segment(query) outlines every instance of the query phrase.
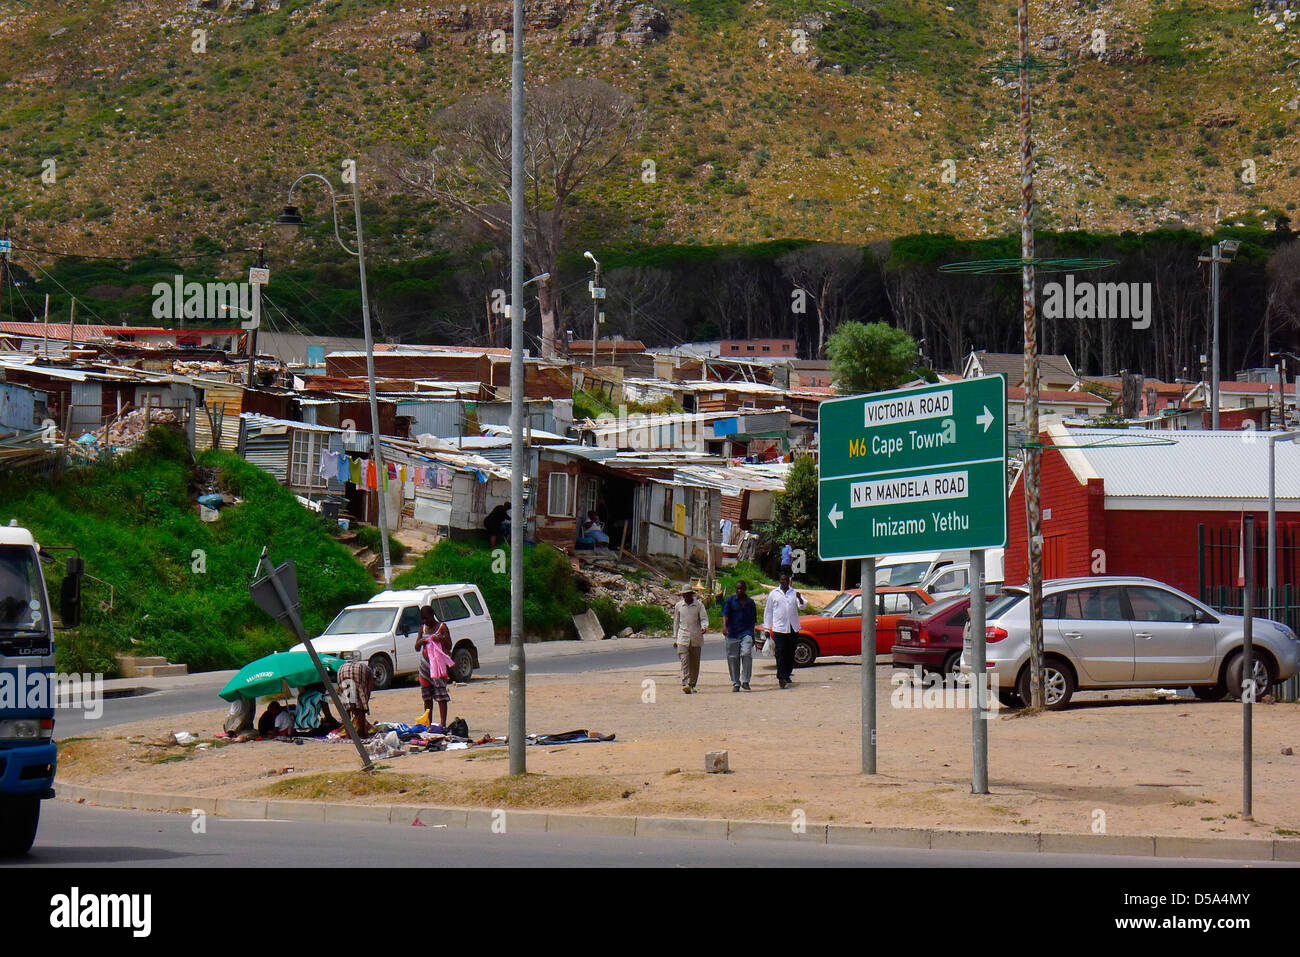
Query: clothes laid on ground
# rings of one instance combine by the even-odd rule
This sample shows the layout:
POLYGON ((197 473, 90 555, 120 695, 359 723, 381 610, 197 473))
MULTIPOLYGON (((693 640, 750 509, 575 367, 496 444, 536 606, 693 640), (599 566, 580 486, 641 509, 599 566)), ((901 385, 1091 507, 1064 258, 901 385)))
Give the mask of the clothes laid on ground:
POLYGON ((530 744, 552 745, 557 744, 586 743, 610 742, 615 740, 616 735, 612 733, 604 735, 584 729, 550 734, 531 734, 527 736, 530 744))

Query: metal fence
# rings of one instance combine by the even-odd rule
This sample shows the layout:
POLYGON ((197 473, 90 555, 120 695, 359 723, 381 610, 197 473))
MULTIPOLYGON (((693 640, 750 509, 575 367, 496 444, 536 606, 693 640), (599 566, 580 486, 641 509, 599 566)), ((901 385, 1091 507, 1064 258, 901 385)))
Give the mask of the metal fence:
MULTIPOLYGON (((1254 547, 1255 586, 1252 590, 1254 616, 1282 621, 1300 634, 1300 537, 1295 526, 1279 526, 1276 531, 1276 593, 1270 598, 1268 587, 1267 527, 1257 524, 1254 547)), ((1227 614, 1241 615, 1244 611, 1245 586, 1241 584, 1244 566, 1240 526, 1209 527, 1203 524, 1198 526, 1198 598, 1212 607, 1227 614)), ((1270 690, 1279 700, 1296 701, 1300 695, 1300 682, 1294 676, 1270 690)))

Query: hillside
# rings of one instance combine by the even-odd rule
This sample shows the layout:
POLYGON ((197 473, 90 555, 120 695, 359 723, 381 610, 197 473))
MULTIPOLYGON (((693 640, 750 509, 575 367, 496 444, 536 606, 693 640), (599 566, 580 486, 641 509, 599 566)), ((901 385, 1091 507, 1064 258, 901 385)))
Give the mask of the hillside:
MULTIPOLYGON (((1008 232, 1017 216, 1015 90, 989 66, 1014 54, 1014 5, 978 0, 657 0, 654 7, 612 0, 536 0, 528 6, 530 83, 596 75, 634 96, 646 115, 646 134, 607 186, 580 198, 586 213, 571 243, 750 243, 772 238, 810 238, 858 243, 927 230, 971 238, 1008 232), (644 160, 655 162, 654 183, 643 182, 644 160), (941 181, 950 158, 957 182, 941 181)), ((258 244, 296 174, 314 168, 337 177, 343 157, 368 158, 380 145, 427 145, 429 118, 466 95, 508 91, 509 4, 503 2, 395 4, 349 0, 190 0, 94 0, 42 4, 5 0, 0 3, 0 215, 30 247, 130 257, 151 249, 172 253, 245 250, 258 244)), ((1294 209, 1300 180, 1300 22, 1273 0, 1256 16, 1249 0, 1049 0, 1032 4, 1035 56, 1066 56, 1068 67, 1034 71, 1041 225, 1112 232, 1177 224, 1204 231, 1217 220, 1294 209), (1105 31, 1106 53, 1091 52, 1095 30, 1105 31), (1242 183, 1243 160, 1255 163, 1255 184, 1242 183)), ((419 199, 380 192, 370 178, 366 210, 377 261, 453 248, 450 214, 419 199)), ((325 206, 314 196, 314 233, 328 237, 325 206)), ((218 256, 242 267, 246 254, 218 256)))
MULTIPOLYGON (((200 456, 200 468, 215 470, 220 486, 246 501, 226 508, 215 523, 200 522, 194 502, 195 476, 183 438, 156 428, 139 448, 111 465, 75 471, 56 484, 33 486, 15 474, 0 487, 0 515, 30 528, 42 545, 75 545, 84 559, 88 576, 83 592, 84 620, 77 632, 56 634, 59 670, 115 673, 117 652, 163 656, 196 670, 236 668, 264 654, 289 647, 295 640, 253 603, 247 591, 263 545, 268 546, 274 562, 295 559, 305 628, 317 634, 343 605, 364 600, 377 590, 362 567, 340 543, 270 475, 228 453, 208 452, 200 456)), ((48 585, 56 596, 62 563, 58 564, 48 585)))

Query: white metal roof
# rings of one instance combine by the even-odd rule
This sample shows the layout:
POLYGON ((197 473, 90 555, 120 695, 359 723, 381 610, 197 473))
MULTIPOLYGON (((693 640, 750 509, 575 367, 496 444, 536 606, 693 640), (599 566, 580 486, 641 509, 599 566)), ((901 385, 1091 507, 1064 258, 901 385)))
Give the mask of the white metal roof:
MULTIPOLYGON (((1269 433, 1261 431, 1182 431, 1066 428, 1058 423, 1048 430, 1059 451, 1046 451, 1047 455, 1061 454, 1081 483, 1094 477, 1103 479, 1107 509, 1199 509, 1233 511, 1268 508, 1269 433)), ((1277 440, 1275 470, 1277 507, 1290 511, 1300 509, 1300 445, 1277 440)))

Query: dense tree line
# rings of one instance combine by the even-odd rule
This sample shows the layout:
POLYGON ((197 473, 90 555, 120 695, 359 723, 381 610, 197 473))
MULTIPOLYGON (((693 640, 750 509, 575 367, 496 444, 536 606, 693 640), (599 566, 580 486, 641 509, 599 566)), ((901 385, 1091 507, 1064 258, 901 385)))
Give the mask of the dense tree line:
MULTIPOLYGON (((1017 238, 971 241, 925 233, 860 247, 786 240, 750 245, 712 246, 685 245, 595 249, 603 264, 605 335, 618 334, 657 346, 717 338, 793 337, 802 357, 823 356, 831 333, 846 321, 883 321, 905 330, 917 340, 927 366, 958 369, 971 348, 1013 353, 1022 349, 1020 275, 974 275, 940 271, 944 263, 1017 258, 1017 238)), ((1150 324, 1138 329, 1130 319, 1041 317, 1041 351, 1066 354, 1086 374, 1104 374, 1126 369, 1165 379, 1201 376, 1200 355, 1209 352, 1210 306, 1208 266, 1198 262, 1213 240, 1192 231, 1158 231, 1141 234, 1043 233, 1037 238, 1040 257, 1115 260, 1115 266, 1073 273, 1076 281, 1150 284, 1150 324)), ((507 263, 497 244, 485 241, 433 256, 369 264, 377 338, 415 342, 508 344, 500 310, 508 284, 507 263)), ((1222 268, 1221 316, 1223 371, 1268 364, 1268 351, 1300 351, 1300 242, 1283 219, 1270 229, 1254 226, 1223 228, 1213 239, 1236 238, 1242 242, 1235 260, 1222 268)), ((66 318, 70 292, 82 299, 78 320, 151 324, 150 292, 153 282, 177 272, 199 280, 239 275, 213 256, 176 262, 159 257, 125 263, 64 259, 42 271, 11 263, 0 314, 17 319, 39 318, 44 294, 50 292, 52 318, 66 318)), ((273 268, 266 321, 276 328, 332 335, 360 335, 360 306, 355 261, 340 260, 305 268, 273 268)), ((591 331, 590 266, 578 250, 560 256, 556 289, 562 330, 587 339, 591 331)), ((536 296, 526 302, 530 344, 536 351, 540 330, 536 296)), ((1044 269, 1038 274, 1040 316, 1047 282, 1065 282, 1065 274, 1044 269)))

